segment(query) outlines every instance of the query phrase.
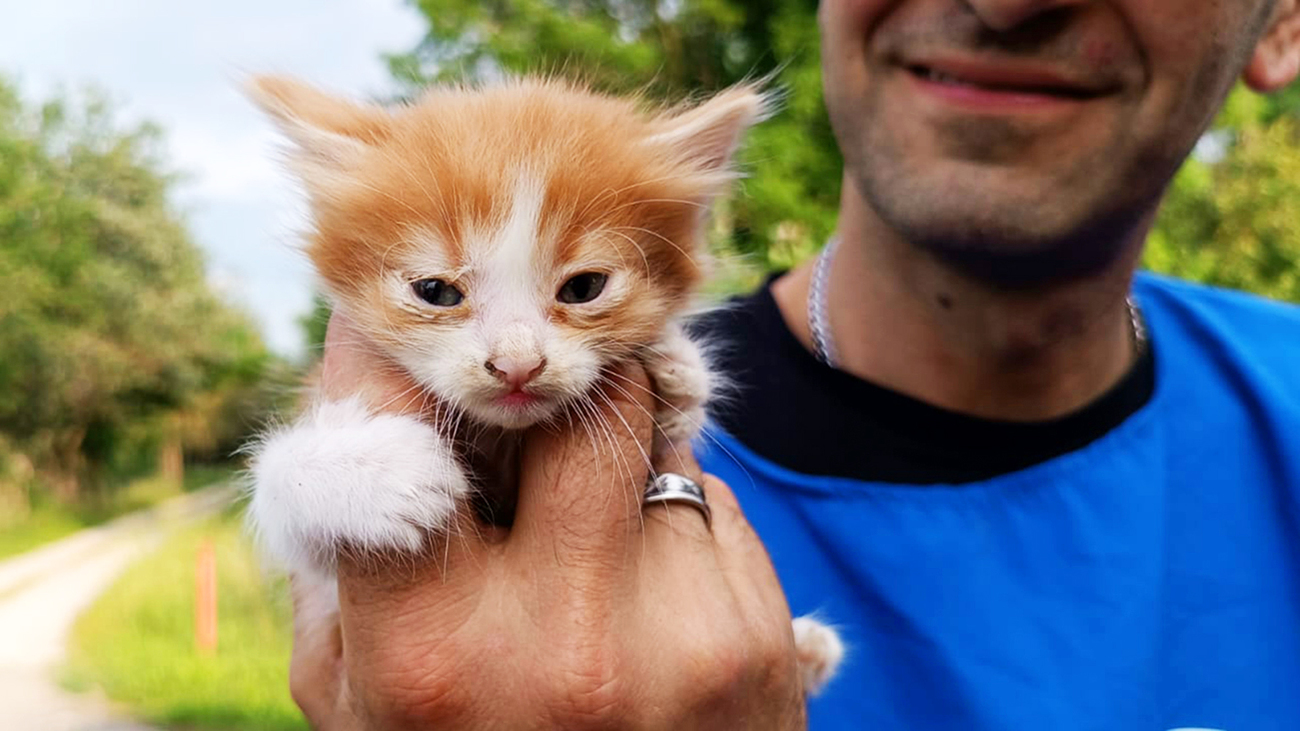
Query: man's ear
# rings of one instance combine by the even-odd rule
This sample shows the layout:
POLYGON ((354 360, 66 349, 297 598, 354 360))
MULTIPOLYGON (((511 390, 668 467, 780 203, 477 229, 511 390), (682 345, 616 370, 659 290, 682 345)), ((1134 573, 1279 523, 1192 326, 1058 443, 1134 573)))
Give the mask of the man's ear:
POLYGON ((1294 80, 1300 72, 1300 0, 1277 0, 1267 29, 1257 44, 1253 54, 1243 73, 1243 79, 1250 88, 1258 92, 1267 93, 1282 89, 1294 80))

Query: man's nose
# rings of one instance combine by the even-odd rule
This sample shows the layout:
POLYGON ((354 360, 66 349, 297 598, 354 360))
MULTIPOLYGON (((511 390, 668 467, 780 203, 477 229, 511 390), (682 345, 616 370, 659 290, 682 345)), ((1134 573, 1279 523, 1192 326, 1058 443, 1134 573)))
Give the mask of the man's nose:
POLYGON ((484 363, 485 369, 499 380, 514 389, 518 389, 534 379, 544 371, 547 363, 546 358, 539 355, 521 357, 504 355, 490 358, 484 363))
POLYGON ((1008 31, 1035 17, 1055 9, 1086 4, 1091 0, 966 0, 966 3, 987 27, 995 31, 1002 32, 1008 31))

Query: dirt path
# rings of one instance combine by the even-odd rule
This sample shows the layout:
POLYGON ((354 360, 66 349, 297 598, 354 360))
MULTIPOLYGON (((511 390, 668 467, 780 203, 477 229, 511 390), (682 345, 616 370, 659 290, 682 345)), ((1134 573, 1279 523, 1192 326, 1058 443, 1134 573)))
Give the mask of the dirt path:
POLYGON ((171 529, 215 512, 228 503, 235 493, 226 487, 204 490, 80 533, 0 563, 0 727, 8 731, 154 731, 113 712, 101 698, 69 693, 58 686, 56 672, 63 659, 69 631, 77 616, 137 557, 160 542, 171 529))

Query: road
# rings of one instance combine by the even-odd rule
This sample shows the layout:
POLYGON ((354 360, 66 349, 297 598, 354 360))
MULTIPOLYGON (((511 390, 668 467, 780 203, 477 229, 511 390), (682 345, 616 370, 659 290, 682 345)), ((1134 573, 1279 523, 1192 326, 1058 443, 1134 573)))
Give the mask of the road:
POLYGON ((178 498, 152 509, 125 516, 107 524, 87 530, 0 563, 0 727, 6 731, 156 731, 124 716, 99 697, 69 693, 59 687, 55 674, 63 660, 69 632, 77 616, 92 603, 133 560, 156 545, 174 528, 215 512, 234 498, 233 488, 219 487, 178 498))

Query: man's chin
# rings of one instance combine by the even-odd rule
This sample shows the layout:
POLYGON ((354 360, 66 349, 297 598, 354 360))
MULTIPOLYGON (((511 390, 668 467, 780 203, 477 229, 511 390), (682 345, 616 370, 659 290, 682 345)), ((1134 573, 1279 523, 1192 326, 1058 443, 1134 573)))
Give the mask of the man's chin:
POLYGON ((1066 210, 1072 200, 1050 212, 1039 211, 1025 196, 1004 196, 1016 203, 1004 203, 985 191, 983 195, 953 191, 947 194, 905 199, 888 195, 869 198, 872 206, 885 223, 905 241, 966 276, 1002 288, 1028 289, 1091 277, 1106 271, 1123 258, 1143 217, 1130 211, 1095 212, 1066 210))
POLYGON ((1025 291, 1094 277, 1107 271, 1122 258, 1125 249, 1122 238, 1061 243, 1036 249, 1019 249, 933 246, 925 248, 951 268, 969 278, 988 283, 1000 289, 1025 291))

